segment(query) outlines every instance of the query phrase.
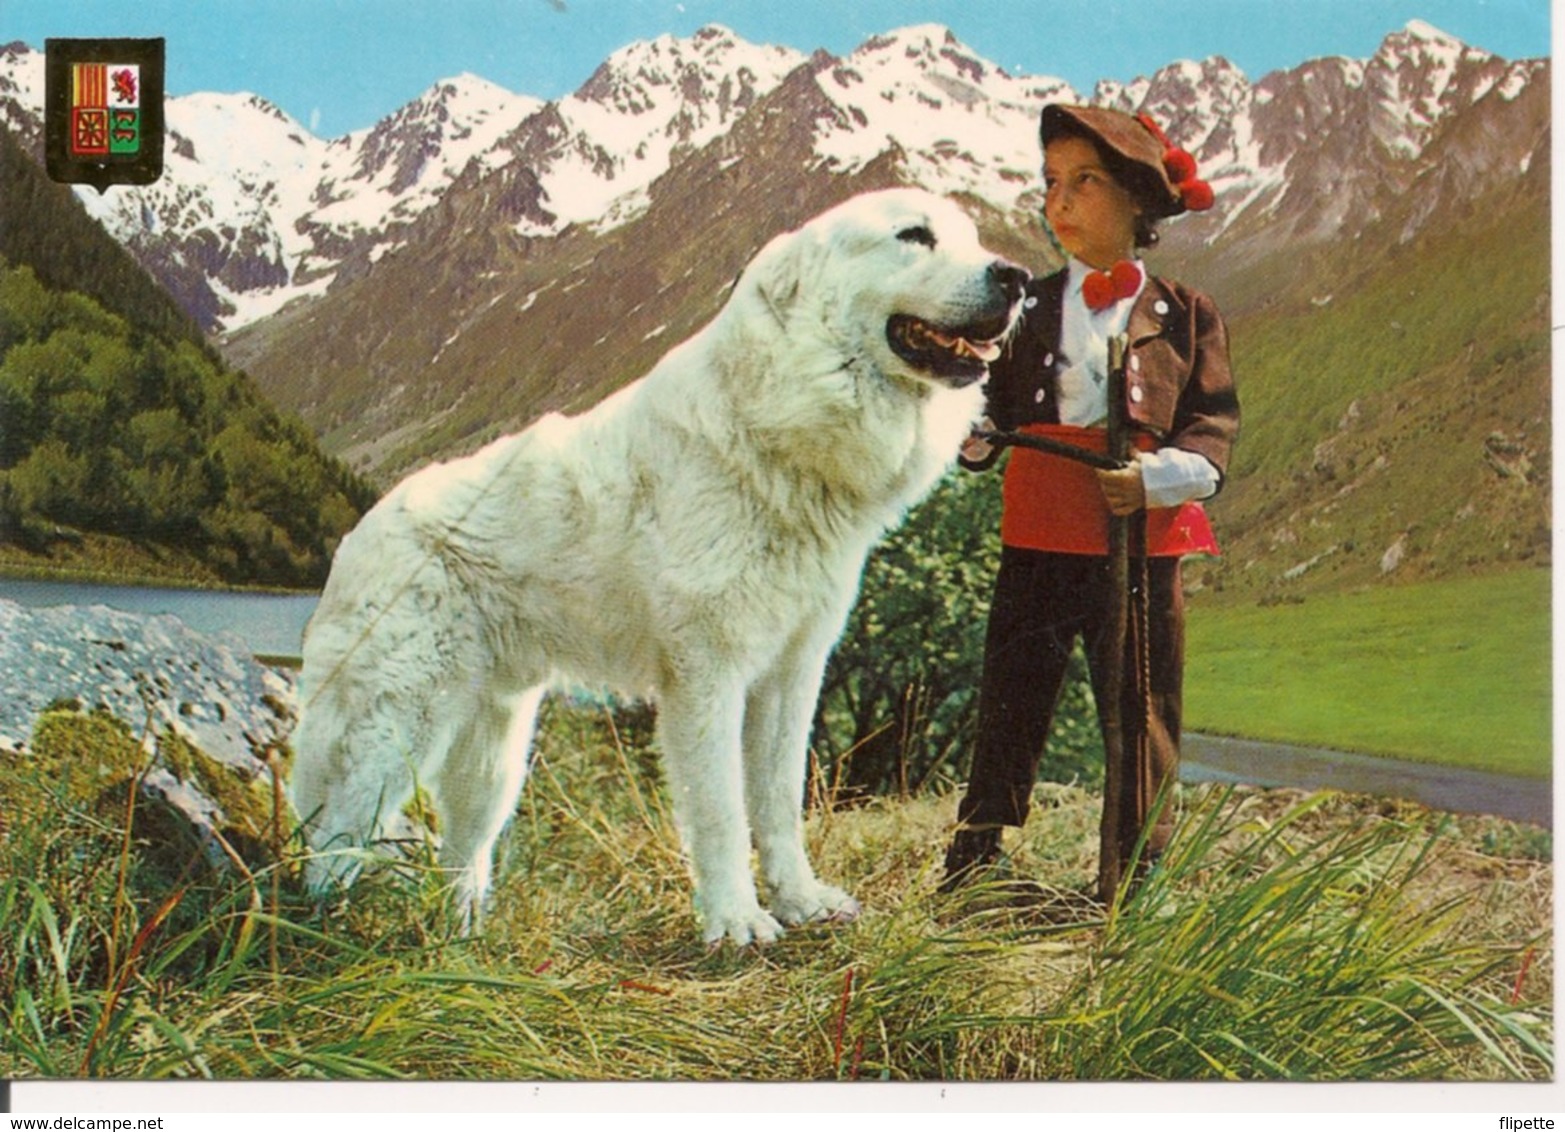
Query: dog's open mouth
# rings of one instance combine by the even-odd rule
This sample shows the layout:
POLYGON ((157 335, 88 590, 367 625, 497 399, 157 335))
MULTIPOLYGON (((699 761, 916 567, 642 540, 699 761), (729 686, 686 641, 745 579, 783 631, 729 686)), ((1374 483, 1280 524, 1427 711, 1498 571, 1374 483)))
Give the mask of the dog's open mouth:
POLYGON ((984 378, 989 363, 1001 356, 1001 342, 1008 325, 1006 319, 960 328, 942 328, 912 316, 899 314, 889 318, 886 329, 887 340, 894 352, 905 361, 958 388, 984 378))

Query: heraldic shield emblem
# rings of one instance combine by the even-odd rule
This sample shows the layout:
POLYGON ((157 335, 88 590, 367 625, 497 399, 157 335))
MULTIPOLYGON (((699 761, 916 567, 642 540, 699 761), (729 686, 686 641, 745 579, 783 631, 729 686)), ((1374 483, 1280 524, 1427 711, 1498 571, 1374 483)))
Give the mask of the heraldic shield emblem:
POLYGON ((112 184, 142 185, 156 181, 162 175, 164 134, 164 39, 46 39, 45 119, 47 171, 54 181, 92 185, 102 192, 112 184))

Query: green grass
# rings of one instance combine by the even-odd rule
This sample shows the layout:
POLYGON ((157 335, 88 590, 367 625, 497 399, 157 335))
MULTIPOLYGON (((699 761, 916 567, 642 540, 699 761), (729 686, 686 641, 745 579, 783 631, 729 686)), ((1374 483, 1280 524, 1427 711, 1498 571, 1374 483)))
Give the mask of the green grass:
POLYGON ((47 551, 32 552, 13 542, 0 542, 0 576, 29 580, 76 582, 87 584, 163 586, 207 589, 226 588, 218 574, 191 554, 172 549, 137 545, 127 540, 97 533, 73 531, 50 546, 47 551))
MULTIPOLYGON (((1453 819, 1326 794, 1188 791, 1174 847, 1131 903, 1059 917, 1005 903, 993 887, 950 898, 936 893, 937 864, 955 804, 949 795, 886 799, 845 811, 818 806, 807 825, 811 850, 826 876, 850 885, 867 909, 855 926, 795 930, 767 950, 706 949, 698 941, 683 864, 653 763, 637 736, 590 712, 551 708, 544 721, 537 769, 499 863, 495 908, 477 937, 456 932, 424 850, 358 883, 347 903, 320 912, 295 890, 293 850, 214 875, 137 829, 134 795, 68 795, 54 778, 0 765, 11 794, 50 816, 11 824, 0 848, 0 1077, 684 1080, 1082 1080, 1086 1079, 1539 1080, 1552 1076, 1550 853, 1494 819, 1453 819)), ((1008 846, 1012 869, 1071 893, 1092 879, 1099 798, 1076 787, 1040 786, 1033 820, 1008 846)))
POLYGON ((1551 771, 1550 573, 1545 570, 1520 570, 1502 574, 1381 588, 1350 594, 1312 597, 1302 603, 1244 607, 1201 604, 1189 616, 1186 723, 1190 730, 1364 752, 1418 761, 1543 778, 1551 771))
POLYGON ((1111 959, 1081 974, 1065 997, 1079 1025, 1053 1043, 1071 1062, 1074 1077, 1167 1077, 1164 1066, 1181 1066, 1182 1076, 1234 1080, 1395 1080, 1441 1072, 1430 1059, 1430 1044, 1477 1045, 1509 1076, 1534 1056, 1548 1056, 1543 1047, 1466 980, 1477 958, 1447 934, 1462 917, 1466 897, 1452 893, 1409 914, 1409 897, 1440 839, 1397 824, 1314 821, 1332 802, 1324 793, 1307 799, 1270 819, 1255 820, 1211 794, 1188 814, 1170 851, 1133 903, 1111 919, 1100 946, 1111 959))
MULTIPOLYGON (((1307 291, 1294 291, 1291 300, 1233 321, 1234 361, 1244 408, 1244 439, 1235 449, 1233 478, 1277 476, 1285 493, 1288 474, 1309 464, 1310 453, 1321 440, 1332 435, 1350 402, 1394 390, 1420 375, 1466 357, 1473 377, 1507 359, 1536 358, 1546 388, 1550 330, 1540 298, 1550 292, 1549 211, 1545 200, 1524 192, 1496 198, 1485 212, 1410 242, 1393 241, 1383 254, 1337 258, 1307 255, 1293 265, 1295 278, 1317 277, 1307 291), (1508 286, 1473 287, 1473 278, 1505 278, 1508 286), (1303 296, 1331 296, 1323 307, 1303 296)), ((1473 412, 1462 400, 1465 385, 1455 380, 1443 396, 1473 412)), ((1246 296, 1269 293, 1257 279, 1246 288, 1246 296)), ((1409 500, 1416 503, 1417 480, 1408 481, 1409 500)), ((1288 281, 1279 280, 1278 292, 1289 293, 1288 281)))

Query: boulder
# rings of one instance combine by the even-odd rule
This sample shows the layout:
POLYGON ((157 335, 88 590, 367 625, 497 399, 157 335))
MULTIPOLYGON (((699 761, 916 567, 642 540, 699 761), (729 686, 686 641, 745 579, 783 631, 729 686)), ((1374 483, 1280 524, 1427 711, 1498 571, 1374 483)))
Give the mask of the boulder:
POLYGON ((172 616, 138 616, 98 606, 31 609, 0 599, 0 824, 31 820, 59 804, 83 808, 109 821, 126 811, 127 785, 136 782, 163 830, 178 826, 215 866, 256 854, 293 829, 292 815, 277 810, 272 768, 285 769, 296 706, 293 674, 258 663, 236 637, 199 635, 172 616))

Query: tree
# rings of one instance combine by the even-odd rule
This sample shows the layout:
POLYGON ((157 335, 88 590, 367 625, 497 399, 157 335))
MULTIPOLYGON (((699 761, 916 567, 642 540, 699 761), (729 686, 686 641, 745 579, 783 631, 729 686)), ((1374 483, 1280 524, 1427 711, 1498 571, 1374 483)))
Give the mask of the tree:
POLYGON ((43 553, 64 526, 144 542, 177 544, 179 551, 202 557, 228 581, 310 586, 322 584, 337 543, 374 499, 374 492, 341 464, 322 455, 303 424, 269 407, 244 375, 228 370, 196 344, 139 330, 86 295, 48 291, 27 267, 6 268, 0 260, 0 514, 5 538, 43 553))
MULTIPOLYGON (((957 779, 965 769, 976 725, 986 623, 999 556, 1000 476, 955 471, 869 556, 858 602, 827 669, 815 729, 815 743, 825 759, 828 779, 846 794, 909 793, 940 779, 957 779)), ((1079 658, 1057 713, 1045 775, 1064 778, 1101 776, 1100 745, 1083 663, 1079 658)))
POLYGON ((27 458, 7 473, 7 480, 23 513, 32 512, 63 523, 85 522, 91 518, 90 492, 91 468, 85 456, 72 451, 63 440, 52 438, 35 447, 27 458))

